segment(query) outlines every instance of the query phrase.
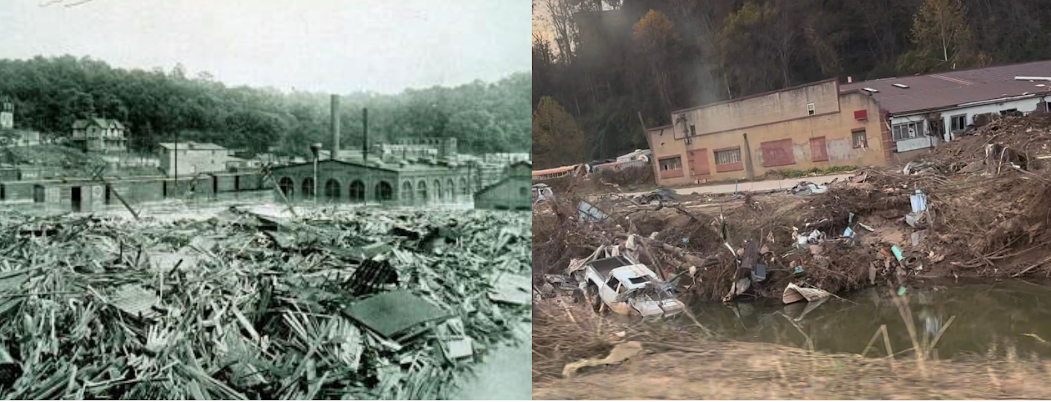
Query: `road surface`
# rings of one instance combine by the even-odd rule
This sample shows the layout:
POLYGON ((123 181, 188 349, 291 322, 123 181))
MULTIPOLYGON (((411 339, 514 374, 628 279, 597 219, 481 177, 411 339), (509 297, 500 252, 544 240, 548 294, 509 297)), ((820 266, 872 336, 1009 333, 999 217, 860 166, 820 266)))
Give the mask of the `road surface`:
MULTIPOLYGON (((769 180, 745 182, 738 183, 736 186, 736 192, 761 192, 775 190, 786 190, 791 188, 801 181, 806 181, 821 184, 830 182, 837 178, 841 181, 845 180, 854 175, 854 173, 842 174, 819 176, 796 178, 777 180, 769 180)), ((735 184, 713 184, 682 188, 671 189, 681 195, 687 195, 695 192, 701 194, 729 194, 735 192, 735 184)), ((649 193, 649 191, 644 192, 626 193, 627 196, 632 196, 640 194, 649 193)))

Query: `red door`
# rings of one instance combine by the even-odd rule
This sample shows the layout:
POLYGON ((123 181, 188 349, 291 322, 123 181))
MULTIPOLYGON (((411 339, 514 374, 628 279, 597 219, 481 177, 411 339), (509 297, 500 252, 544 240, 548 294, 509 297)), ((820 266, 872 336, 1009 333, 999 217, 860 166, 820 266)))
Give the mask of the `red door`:
POLYGON ((710 175, 710 169, 708 159, 707 149, 688 150, 688 161, 691 172, 691 177, 702 176, 710 175))
POLYGON ((816 162, 821 161, 827 161, 828 159, 826 144, 824 137, 818 137, 816 138, 811 138, 810 141, 811 153, 812 161, 816 162))

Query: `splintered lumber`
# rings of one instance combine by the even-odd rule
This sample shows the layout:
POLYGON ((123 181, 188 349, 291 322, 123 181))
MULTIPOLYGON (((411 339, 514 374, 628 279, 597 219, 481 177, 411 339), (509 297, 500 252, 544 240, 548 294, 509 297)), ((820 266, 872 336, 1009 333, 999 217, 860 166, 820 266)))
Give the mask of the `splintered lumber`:
POLYGON ((0 399, 396 399, 401 398, 448 399, 456 388, 449 386, 476 368, 466 355, 482 355, 516 336, 513 328, 528 320, 531 305, 496 303, 486 295, 493 290, 492 278, 515 282, 515 287, 529 286, 531 227, 528 213, 504 211, 408 211, 356 210, 336 212, 306 209, 296 218, 269 217, 234 208, 206 220, 163 221, 64 215, 41 217, 14 211, 0 215, 0 379, 0 399), (425 233, 437 228, 450 228, 442 233, 455 239, 438 249, 409 240, 407 233, 425 233), (372 249, 367 253, 345 253, 351 248, 372 249), (438 328, 456 327, 442 335, 438 328))

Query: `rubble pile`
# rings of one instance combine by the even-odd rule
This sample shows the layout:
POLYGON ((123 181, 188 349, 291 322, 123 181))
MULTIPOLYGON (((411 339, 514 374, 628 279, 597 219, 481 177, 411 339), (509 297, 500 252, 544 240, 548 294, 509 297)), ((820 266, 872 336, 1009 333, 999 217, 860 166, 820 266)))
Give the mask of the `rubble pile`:
POLYGON ((133 222, 89 216, 36 217, 8 214, 0 217, 0 397, 7 399, 429 399, 448 397, 460 377, 470 374, 472 363, 498 342, 513 340, 513 326, 529 318, 531 301, 526 274, 532 263, 526 240, 531 236, 529 222, 518 213, 475 211, 442 214, 367 210, 335 213, 314 212, 293 220, 235 209, 207 221, 133 222))
MULTIPOLYGON (((572 258, 582 258, 598 247, 623 245, 630 234, 641 238, 649 252, 641 255, 642 262, 669 277, 681 276, 679 290, 704 300, 731 300, 741 297, 779 298, 789 285, 837 293, 872 285, 904 286, 913 277, 1017 276, 1046 271, 1051 267, 1051 212, 1046 203, 1051 197, 1051 180, 1042 161, 1051 158, 1051 117, 1046 114, 998 119, 967 136, 934 149, 915 162, 903 166, 868 170, 823 186, 770 194, 712 198, 699 201, 658 198, 639 200, 624 199, 600 207, 612 218, 603 223, 576 223, 569 214, 550 227, 562 242, 572 242, 572 247, 562 247, 559 259, 541 261, 540 269, 555 274, 572 258)), ((539 235, 534 242, 554 239, 539 235)))

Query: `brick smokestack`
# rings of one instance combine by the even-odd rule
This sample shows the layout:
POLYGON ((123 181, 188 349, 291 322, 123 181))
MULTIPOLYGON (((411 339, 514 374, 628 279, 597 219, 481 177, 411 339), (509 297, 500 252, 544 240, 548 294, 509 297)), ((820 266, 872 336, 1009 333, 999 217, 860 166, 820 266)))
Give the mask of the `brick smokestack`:
POLYGON ((339 95, 332 94, 330 103, 331 105, 331 137, 332 147, 330 153, 330 158, 334 160, 338 159, 340 147, 340 132, 339 95))

